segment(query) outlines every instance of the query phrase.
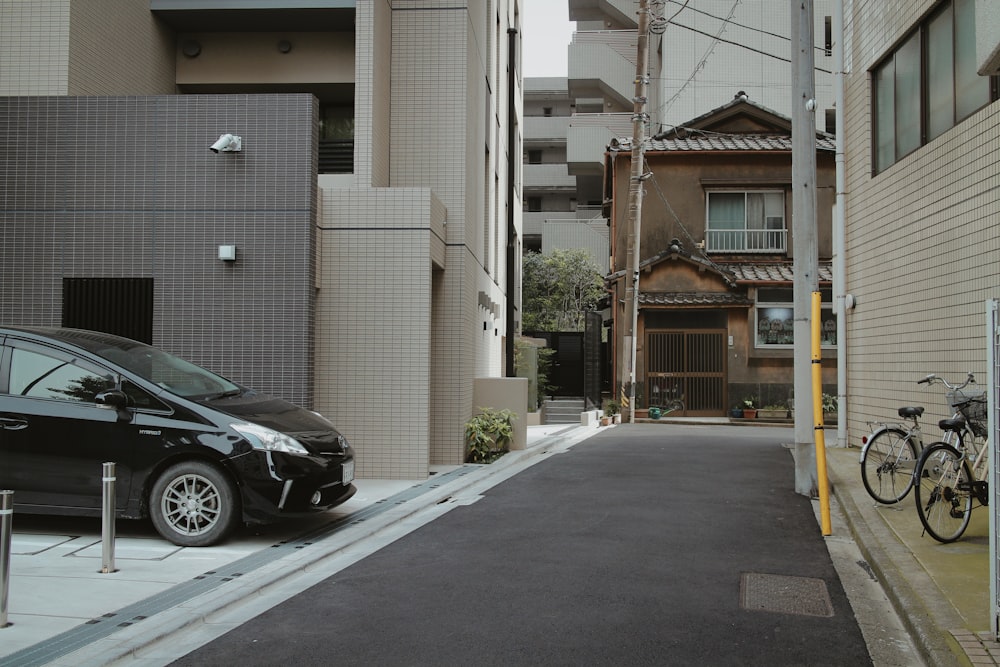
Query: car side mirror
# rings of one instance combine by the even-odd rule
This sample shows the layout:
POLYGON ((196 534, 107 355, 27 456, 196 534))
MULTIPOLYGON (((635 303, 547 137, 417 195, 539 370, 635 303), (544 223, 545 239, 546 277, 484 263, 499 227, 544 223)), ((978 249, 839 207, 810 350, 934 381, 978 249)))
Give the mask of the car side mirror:
POLYGON ((127 421, 131 419, 131 415, 128 412, 127 408, 129 407, 130 399, 122 390, 115 389, 98 393, 95 397, 95 401, 98 406, 110 408, 117 410, 119 414, 119 419, 127 421))

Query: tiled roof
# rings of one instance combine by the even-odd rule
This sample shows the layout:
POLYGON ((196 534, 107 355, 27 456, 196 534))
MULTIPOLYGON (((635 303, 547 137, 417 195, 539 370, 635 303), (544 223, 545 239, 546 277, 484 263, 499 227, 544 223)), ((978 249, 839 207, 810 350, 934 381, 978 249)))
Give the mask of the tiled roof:
MULTIPOLYGON (((762 282, 792 282, 794 278, 793 263, 740 263, 724 265, 726 269, 734 274, 737 281, 762 282)), ((832 269, 830 264, 819 263, 818 277, 820 281, 832 281, 832 269)))
POLYGON ((744 294, 723 292, 639 292, 639 303, 649 305, 691 306, 696 305, 751 305, 751 301, 744 294))
MULTIPOLYGON (((790 137, 782 136, 765 136, 734 134, 705 134, 683 138, 654 139, 649 142, 648 151, 704 152, 709 151, 792 151, 792 141, 790 137)), ((817 137, 816 144, 818 150, 836 151, 835 139, 829 137, 817 137)))

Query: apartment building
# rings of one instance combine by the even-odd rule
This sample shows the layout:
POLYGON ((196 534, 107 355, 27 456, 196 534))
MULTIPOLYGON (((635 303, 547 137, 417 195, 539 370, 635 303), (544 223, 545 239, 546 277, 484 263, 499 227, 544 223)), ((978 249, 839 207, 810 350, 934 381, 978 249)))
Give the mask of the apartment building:
POLYGON ((928 414, 940 418, 950 413, 943 393, 930 391, 915 382, 931 372, 961 382, 969 371, 976 373, 985 391, 988 336, 985 330, 985 301, 1000 297, 1000 102, 997 94, 1000 69, 1000 9, 995 2, 966 0, 855 0, 844 3, 846 290, 857 306, 847 311, 849 431, 854 442, 868 429, 864 421, 893 415, 899 405, 924 405, 928 414))
POLYGON ((0 0, 0 181, 4 192, 0 218, 0 321, 13 324, 86 326, 134 335, 254 388, 312 407, 332 419, 357 448, 359 477, 423 478, 434 464, 458 464, 464 460, 463 422, 472 414, 476 380, 504 376, 517 320, 521 220, 520 169, 508 163, 521 154, 520 12, 517 0, 384 2, 375 0, 0 0))
MULTIPOLYGON (((573 247, 588 248, 600 266, 607 269, 606 218, 603 214, 603 157, 611 138, 631 137, 637 54, 637 0, 568 0, 568 19, 576 22, 576 31, 568 48, 568 78, 529 78, 525 83, 525 183, 525 231, 529 249, 539 250, 573 247)), ((648 4, 666 21, 662 33, 651 34, 649 64, 648 136, 666 131, 728 103, 739 90, 750 99, 785 116, 791 116, 792 92, 790 86, 790 12, 788 4, 766 0, 706 0, 695 3, 673 2, 648 4)), ((823 0, 815 3, 817 130, 833 132, 834 117, 831 2, 823 0)))

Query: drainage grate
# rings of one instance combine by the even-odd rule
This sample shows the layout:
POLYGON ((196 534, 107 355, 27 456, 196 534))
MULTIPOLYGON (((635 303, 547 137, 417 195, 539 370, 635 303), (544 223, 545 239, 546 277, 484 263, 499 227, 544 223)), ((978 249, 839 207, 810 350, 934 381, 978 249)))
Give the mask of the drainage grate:
POLYGON ((740 607, 752 611, 762 611, 832 618, 834 614, 826 583, 820 579, 757 573, 742 573, 740 587, 740 607))
POLYGON ((155 614, 164 611, 214 589, 283 557, 292 550, 304 548, 348 525, 360 522, 378 515, 398 505, 417 498, 435 488, 472 472, 481 466, 466 465, 436 476, 433 483, 428 480, 404 490, 389 498, 354 512, 287 541, 281 542, 243 557, 227 565, 225 574, 210 571, 113 612, 105 614, 41 642, 0 658, 0 667, 35 667, 48 664, 57 659, 155 614))

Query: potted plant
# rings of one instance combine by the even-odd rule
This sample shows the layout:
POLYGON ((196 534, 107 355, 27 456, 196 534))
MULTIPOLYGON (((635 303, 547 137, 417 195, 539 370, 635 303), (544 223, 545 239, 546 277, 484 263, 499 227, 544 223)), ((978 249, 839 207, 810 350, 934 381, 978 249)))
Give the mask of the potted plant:
POLYGON ((517 417, 508 409, 479 408, 480 412, 465 423, 465 434, 467 450, 467 462, 474 463, 491 463, 501 457, 508 451, 513 432, 512 422, 517 417))
POLYGON ((743 417, 749 419, 755 419, 757 416, 757 410, 756 406, 757 398, 753 394, 746 396, 743 400, 743 417))
POLYGON ((729 414, 731 418, 743 418, 743 408, 742 404, 735 404, 730 410, 729 414))
POLYGON ((617 401, 609 399, 604 402, 604 414, 609 417, 610 417, 613 423, 620 423, 621 417, 620 410, 620 406, 617 401))

